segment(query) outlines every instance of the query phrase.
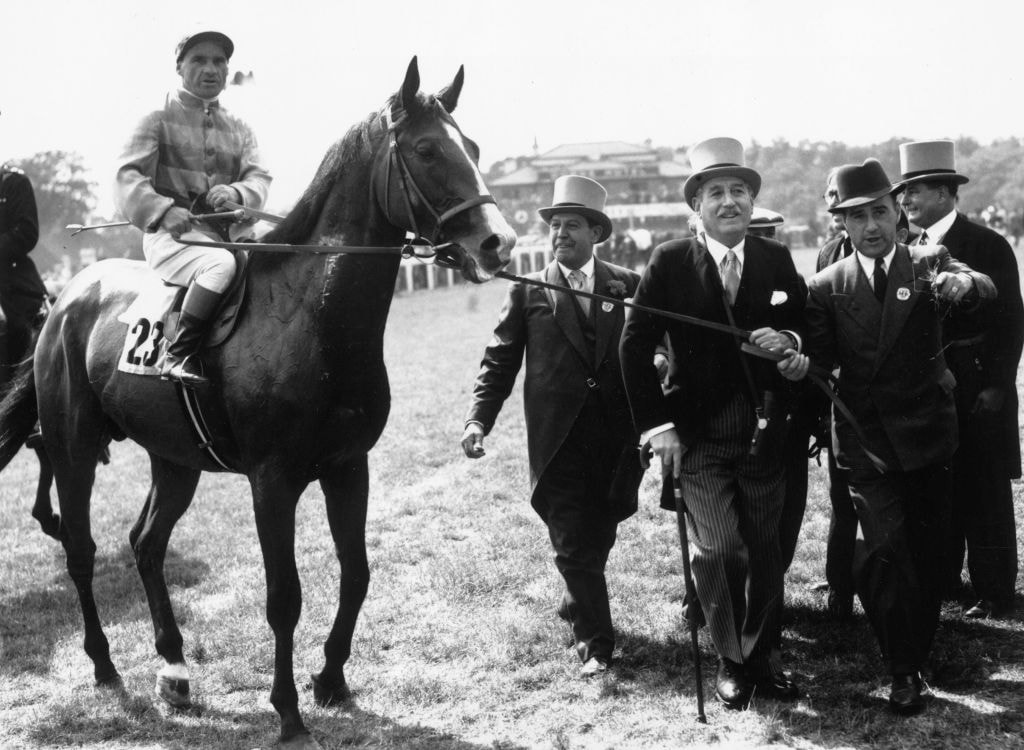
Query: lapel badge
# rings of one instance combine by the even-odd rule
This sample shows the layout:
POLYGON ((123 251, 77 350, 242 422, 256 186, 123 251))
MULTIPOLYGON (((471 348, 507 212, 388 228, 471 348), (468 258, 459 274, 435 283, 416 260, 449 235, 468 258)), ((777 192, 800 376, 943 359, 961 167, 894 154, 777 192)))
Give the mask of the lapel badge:
POLYGON ((610 302, 604 301, 601 305, 602 311, 606 313, 611 312, 614 308, 614 304, 610 302))
POLYGON ((900 287, 897 291, 897 299, 900 301, 905 301, 909 299, 911 295, 909 288, 905 287, 900 287))

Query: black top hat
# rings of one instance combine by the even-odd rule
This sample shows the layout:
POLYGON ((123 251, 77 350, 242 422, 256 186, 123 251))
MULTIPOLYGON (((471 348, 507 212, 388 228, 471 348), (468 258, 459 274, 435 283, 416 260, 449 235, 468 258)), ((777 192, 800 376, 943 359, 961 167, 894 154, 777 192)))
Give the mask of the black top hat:
POLYGON ((835 183, 838 194, 838 203, 828 208, 829 212, 834 213, 872 202, 883 196, 901 191, 904 186, 900 184, 892 184, 879 161, 873 158, 868 158, 860 165, 845 165, 836 172, 835 183))

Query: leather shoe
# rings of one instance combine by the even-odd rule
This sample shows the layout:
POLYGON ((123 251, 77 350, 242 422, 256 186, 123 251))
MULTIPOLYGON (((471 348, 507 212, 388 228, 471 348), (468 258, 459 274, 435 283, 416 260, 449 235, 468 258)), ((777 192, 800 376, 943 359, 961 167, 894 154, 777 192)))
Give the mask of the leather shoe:
POLYGON ((991 617, 999 617, 1007 611, 1009 607, 988 599, 982 599, 964 611, 964 617, 972 619, 985 619, 991 617))
POLYGON ((779 668, 772 664, 770 660, 766 660, 762 665, 752 665, 749 671, 756 695, 766 696, 782 701, 795 701, 800 695, 799 688, 794 680, 779 668))
POLYGON ((721 658, 719 664, 716 687, 716 695, 726 708, 733 709, 742 709, 748 705, 752 692, 752 687, 746 675, 742 666, 725 658, 721 658))
POLYGON ((829 589, 827 601, 827 611, 831 618, 838 621, 847 621, 853 618, 853 598, 852 594, 845 594, 840 592, 835 589, 829 589))
POLYGON ((889 701, 889 705, 894 712, 900 715, 912 715, 918 713, 924 709, 926 704, 926 698, 930 695, 919 673, 893 675, 889 701))
POLYGON ((589 678, 607 673, 610 668, 610 660, 604 657, 595 656, 588 659, 581 668, 580 675, 583 678, 589 678))

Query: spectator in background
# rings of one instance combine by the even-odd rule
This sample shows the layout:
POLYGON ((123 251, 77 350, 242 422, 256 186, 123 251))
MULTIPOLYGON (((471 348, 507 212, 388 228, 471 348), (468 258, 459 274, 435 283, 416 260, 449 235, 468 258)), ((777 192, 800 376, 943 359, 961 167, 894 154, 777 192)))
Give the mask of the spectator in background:
POLYGON ((943 340, 946 360, 957 381, 955 394, 960 443, 953 459, 953 492, 951 532, 946 544, 947 564, 945 578, 946 596, 959 597, 965 548, 973 595, 963 614, 971 619, 1005 614, 1012 608, 1018 567, 1016 530, 1011 479, 1021 477, 1021 462, 1016 375, 1024 341, 1024 315, 1016 257, 1006 239, 994 230, 972 223, 956 210, 958 187, 970 180, 956 172, 954 142, 946 140, 910 142, 900 145, 901 183, 905 189, 903 204, 911 221, 922 230, 916 244, 943 244, 953 257, 992 278, 999 296, 990 304, 973 309, 952 309, 943 325, 943 340))
POLYGON ((41 311, 47 295, 46 289, 33 261, 28 256, 38 241, 39 225, 34 192, 30 181, 22 170, 4 163, 0 168, 0 306, 4 320, 0 320, 0 383, 7 383, 15 365, 26 355, 35 329, 41 321, 41 311))

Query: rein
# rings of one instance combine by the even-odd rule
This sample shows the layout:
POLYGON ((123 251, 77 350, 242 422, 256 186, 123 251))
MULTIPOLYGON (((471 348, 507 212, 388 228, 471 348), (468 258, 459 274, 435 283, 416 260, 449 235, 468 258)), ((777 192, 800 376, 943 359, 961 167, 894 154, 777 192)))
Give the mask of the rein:
MULTIPOLYGON (((705 319, 641 305, 633 302, 528 278, 499 270, 494 276, 511 281, 536 286, 612 304, 620 307, 636 309, 649 314, 729 334, 743 340, 739 349, 746 354, 777 362, 786 359, 785 355, 753 345, 748 341, 751 331, 705 319)), ((888 469, 885 461, 867 447, 866 436, 857 420, 833 389, 835 379, 832 373, 817 365, 810 363, 807 376, 829 399, 836 409, 849 423, 865 454, 879 472, 883 473, 888 469)))

